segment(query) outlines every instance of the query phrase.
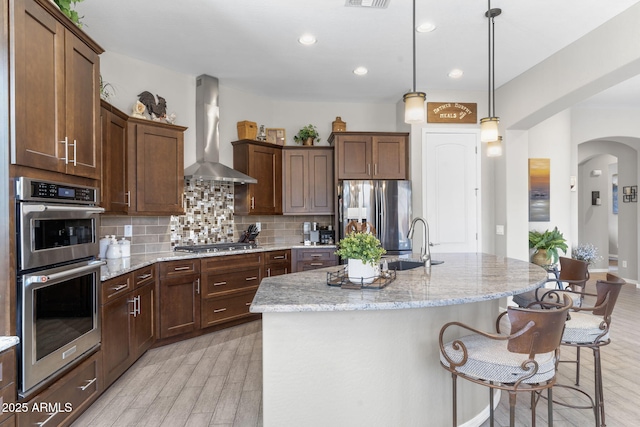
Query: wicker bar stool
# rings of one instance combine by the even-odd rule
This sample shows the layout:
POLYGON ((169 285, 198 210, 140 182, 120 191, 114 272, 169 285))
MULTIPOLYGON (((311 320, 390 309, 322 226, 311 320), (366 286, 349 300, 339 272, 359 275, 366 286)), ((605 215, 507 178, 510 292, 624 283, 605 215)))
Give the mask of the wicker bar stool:
POLYGON ((548 393, 548 410, 549 426, 553 425, 552 387, 555 383, 558 360, 559 348, 568 311, 572 304, 570 296, 563 296, 563 304, 536 302, 540 309, 511 307, 496 319, 496 334, 481 331, 459 322, 449 322, 441 328, 439 339, 441 365, 452 374, 453 390, 453 426, 457 426, 457 377, 489 387, 490 397, 490 426, 494 426, 494 389, 506 390, 509 394, 510 414, 510 426, 514 426, 516 397, 518 392, 531 392, 531 403, 532 425, 535 426, 535 393, 546 389, 548 393), (444 336, 449 329, 455 327, 472 333, 445 343, 444 336), (510 324, 510 334, 500 333, 500 321, 506 313, 510 324))

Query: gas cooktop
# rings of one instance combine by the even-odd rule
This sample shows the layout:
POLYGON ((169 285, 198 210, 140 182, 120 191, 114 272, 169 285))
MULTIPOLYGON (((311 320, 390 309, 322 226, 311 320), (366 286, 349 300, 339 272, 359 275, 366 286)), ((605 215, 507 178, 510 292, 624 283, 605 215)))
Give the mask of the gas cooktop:
POLYGON ((258 247, 255 243, 237 242, 228 242, 224 243, 219 243, 194 245, 178 246, 174 247, 174 251, 192 252, 196 253, 207 252, 212 252, 239 251, 243 250, 254 249, 258 247))

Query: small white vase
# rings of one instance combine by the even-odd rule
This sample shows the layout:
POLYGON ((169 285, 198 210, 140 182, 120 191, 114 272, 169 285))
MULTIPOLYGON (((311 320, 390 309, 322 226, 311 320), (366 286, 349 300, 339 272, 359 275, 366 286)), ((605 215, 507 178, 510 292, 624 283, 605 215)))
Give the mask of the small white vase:
POLYGON ((372 266, 368 263, 364 263, 364 262, 358 259, 348 259, 348 276, 350 281, 355 284, 371 284, 375 280, 376 272, 376 267, 372 266))

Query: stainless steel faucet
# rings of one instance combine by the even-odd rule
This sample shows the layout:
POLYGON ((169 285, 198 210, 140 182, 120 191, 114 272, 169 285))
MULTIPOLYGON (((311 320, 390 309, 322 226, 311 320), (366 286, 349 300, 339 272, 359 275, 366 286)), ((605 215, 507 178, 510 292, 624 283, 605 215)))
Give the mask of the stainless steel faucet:
POLYGON ((425 264, 425 268, 431 268, 431 257, 429 245, 429 228, 428 224, 422 217, 417 217, 413 219, 406 238, 413 239, 415 228, 415 224, 420 221, 424 226, 423 241, 420 254, 421 255, 421 259, 425 264))

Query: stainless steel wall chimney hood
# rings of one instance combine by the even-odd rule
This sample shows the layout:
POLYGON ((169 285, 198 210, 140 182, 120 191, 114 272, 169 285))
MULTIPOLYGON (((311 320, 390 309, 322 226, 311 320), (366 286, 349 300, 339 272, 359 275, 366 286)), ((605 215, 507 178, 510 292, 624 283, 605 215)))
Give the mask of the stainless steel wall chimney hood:
POLYGON ((194 178, 215 181, 221 181, 239 183, 257 183, 257 180, 229 167, 219 163, 219 109, 218 100, 219 96, 218 79, 207 75, 200 75, 196 79, 196 163, 186 168, 184 172, 185 178, 190 179, 194 178))

